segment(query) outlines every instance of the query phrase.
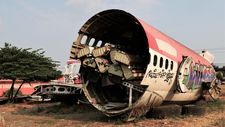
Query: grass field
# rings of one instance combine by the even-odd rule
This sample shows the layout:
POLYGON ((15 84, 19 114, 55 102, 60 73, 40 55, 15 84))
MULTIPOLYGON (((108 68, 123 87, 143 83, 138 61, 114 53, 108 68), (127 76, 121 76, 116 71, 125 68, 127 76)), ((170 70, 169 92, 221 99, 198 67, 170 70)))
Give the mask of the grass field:
POLYGON ((191 115, 172 117, 162 119, 146 118, 142 118, 132 122, 127 122, 125 123, 120 120, 112 119, 107 117, 93 108, 92 106, 88 105, 75 105, 71 106, 63 105, 59 103, 39 103, 33 104, 29 103, 11 104, 0 105, 0 127, 4 126, 9 127, 69 127, 112 127, 116 126, 123 127, 149 127, 147 126, 159 127, 214 127, 212 126, 219 127, 225 127, 225 84, 222 87, 222 93, 221 100, 216 102, 205 103, 203 108, 206 108, 206 114, 199 116, 191 115))

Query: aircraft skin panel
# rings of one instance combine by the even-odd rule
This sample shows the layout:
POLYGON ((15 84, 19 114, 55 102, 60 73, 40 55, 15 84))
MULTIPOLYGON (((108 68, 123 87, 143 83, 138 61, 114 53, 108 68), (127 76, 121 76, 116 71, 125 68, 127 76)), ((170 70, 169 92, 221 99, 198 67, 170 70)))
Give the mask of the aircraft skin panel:
POLYGON ((149 50, 151 57, 150 62, 148 66, 145 74, 143 79, 141 83, 143 85, 148 85, 147 91, 153 91, 158 94, 164 99, 169 95, 167 94, 173 94, 173 91, 176 90, 176 83, 175 78, 176 80, 176 74, 178 66, 176 62, 171 60, 171 59, 157 52, 152 49, 149 49, 149 50), (156 57, 157 57, 157 62, 155 66, 154 59, 156 57), (173 67, 171 69, 171 62, 173 63, 173 67), (163 62, 161 64, 160 61, 162 58, 163 62), (162 66, 159 65, 162 64, 162 66), (167 61, 169 62, 166 62, 167 61))
MULTIPOLYGON (((187 79, 194 83, 196 80, 200 80, 203 82, 212 82, 212 81, 215 77, 215 71, 210 63, 204 58, 192 50, 188 48, 182 44, 166 35, 150 25, 141 20, 138 21, 141 23, 144 30, 148 39, 149 48, 150 52, 152 50, 159 55, 166 57, 171 60, 178 65, 177 66, 175 74, 176 76, 178 68, 184 59, 185 58, 189 56, 191 56, 191 57, 193 61, 191 69, 189 74, 188 77, 193 79, 187 79), (198 70, 203 75, 201 78, 195 79, 194 76, 197 76, 198 70), (193 69, 193 68, 197 68, 197 71, 193 69), (202 68, 204 69, 199 69, 202 68)), ((147 74, 150 70, 153 71, 155 70, 153 69, 158 69, 153 66, 148 66, 148 68, 146 72, 147 74)), ((148 84, 150 84, 154 83, 150 78, 150 80, 148 84)), ((146 83, 146 79, 143 79, 144 82, 146 83)), ((161 81, 159 80, 157 79, 157 82, 161 81)), ((175 82, 176 85, 179 82, 175 82)), ((157 84, 159 85, 159 83, 155 83, 157 84)), ((197 84, 200 85, 202 84, 197 84)))
POLYGON ((202 94, 200 93, 202 93, 202 89, 200 87, 199 89, 195 89, 191 91, 185 93, 181 93, 177 92, 172 94, 167 94, 166 99, 165 97, 164 101, 170 102, 168 101, 173 102, 189 102, 197 100, 202 94))
POLYGON ((167 57, 162 55, 155 51, 150 49, 151 59, 149 64, 148 65, 146 72, 142 81, 141 84, 149 85, 150 86, 149 89, 155 90, 155 89, 159 89, 164 91, 168 91, 169 90, 171 85, 173 85, 175 80, 176 74, 176 73, 178 66, 176 62, 174 61, 173 61, 167 57), (162 59, 162 65, 160 68, 160 59, 162 59), (173 64, 172 70, 171 67, 171 61, 173 64), (157 56, 157 63, 155 63, 155 60, 157 56), (168 61, 167 63, 165 62, 168 61), (157 85, 157 88, 156 87, 157 85))
POLYGON ((149 48, 153 49, 162 54, 166 56, 179 63, 182 61, 182 56, 192 56, 194 60, 194 62, 198 63, 203 64, 206 66, 211 66, 211 64, 205 59, 194 51, 188 48, 182 44, 175 40, 169 37, 158 30, 150 25, 141 20, 138 21, 142 24, 142 25, 145 31, 147 38, 148 38, 149 48), (166 53, 159 49, 158 45, 157 44, 156 39, 159 39, 164 41, 173 46, 177 51, 177 57, 175 57, 172 55, 166 53))

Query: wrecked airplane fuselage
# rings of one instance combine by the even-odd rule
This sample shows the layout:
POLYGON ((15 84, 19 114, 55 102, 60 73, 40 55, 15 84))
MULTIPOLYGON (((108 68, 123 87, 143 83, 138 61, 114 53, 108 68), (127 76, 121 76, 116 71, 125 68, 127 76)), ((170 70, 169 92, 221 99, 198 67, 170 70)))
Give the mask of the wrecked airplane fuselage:
POLYGON ((210 63, 205 59, 193 51, 167 36, 145 22, 122 10, 107 10, 97 14, 88 20, 80 29, 78 38, 72 45, 70 57, 72 59, 79 59, 81 62, 80 74, 83 82, 83 90, 90 103, 99 110, 108 116, 124 116, 127 120, 131 120, 146 113, 152 108, 160 105, 165 102, 189 102, 197 100, 201 96, 202 84, 210 84, 215 77, 215 72, 210 63))

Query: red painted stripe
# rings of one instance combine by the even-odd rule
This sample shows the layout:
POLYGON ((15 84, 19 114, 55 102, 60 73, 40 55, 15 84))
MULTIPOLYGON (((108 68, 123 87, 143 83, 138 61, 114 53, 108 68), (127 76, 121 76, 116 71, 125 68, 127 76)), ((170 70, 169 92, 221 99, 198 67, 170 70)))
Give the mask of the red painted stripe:
POLYGON ((146 34, 148 41, 150 50, 151 49, 153 49, 159 53, 166 56, 171 59, 178 63, 179 64, 182 60, 182 56, 191 56, 193 59, 195 63, 197 63, 208 66, 212 66, 211 65, 208 61, 192 50, 188 48, 182 44, 166 35, 155 28, 149 25, 143 21, 141 20, 139 20, 146 34), (167 53, 160 50, 159 49, 156 42, 156 38, 157 38, 166 42, 172 46, 177 50, 177 57, 175 57, 167 53))

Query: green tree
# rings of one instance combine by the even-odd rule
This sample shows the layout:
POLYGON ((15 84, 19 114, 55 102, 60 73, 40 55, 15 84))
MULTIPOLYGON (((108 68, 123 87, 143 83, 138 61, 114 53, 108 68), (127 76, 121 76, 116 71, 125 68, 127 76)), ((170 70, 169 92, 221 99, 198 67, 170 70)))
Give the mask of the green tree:
POLYGON ((16 80, 22 80, 22 82, 20 86, 15 95, 16 96, 19 90, 24 83, 29 83, 33 81, 48 81, 54 79, 55 79, 61 76, 61 71, 57 70, 56 67, 58 66, 58 62, 53 60, 49 57, 44 56, 44 51, 41 49, 33 50, 30 48, 26 48, 26 49, 15 47, 8 43, 5 43, 4 47, 0 49, 0 79, 8 79, 12 80, 12 84, 10 90, 10 94, 9 99, 12 103, 14 92, 13 94, 14 86, 16 80))

